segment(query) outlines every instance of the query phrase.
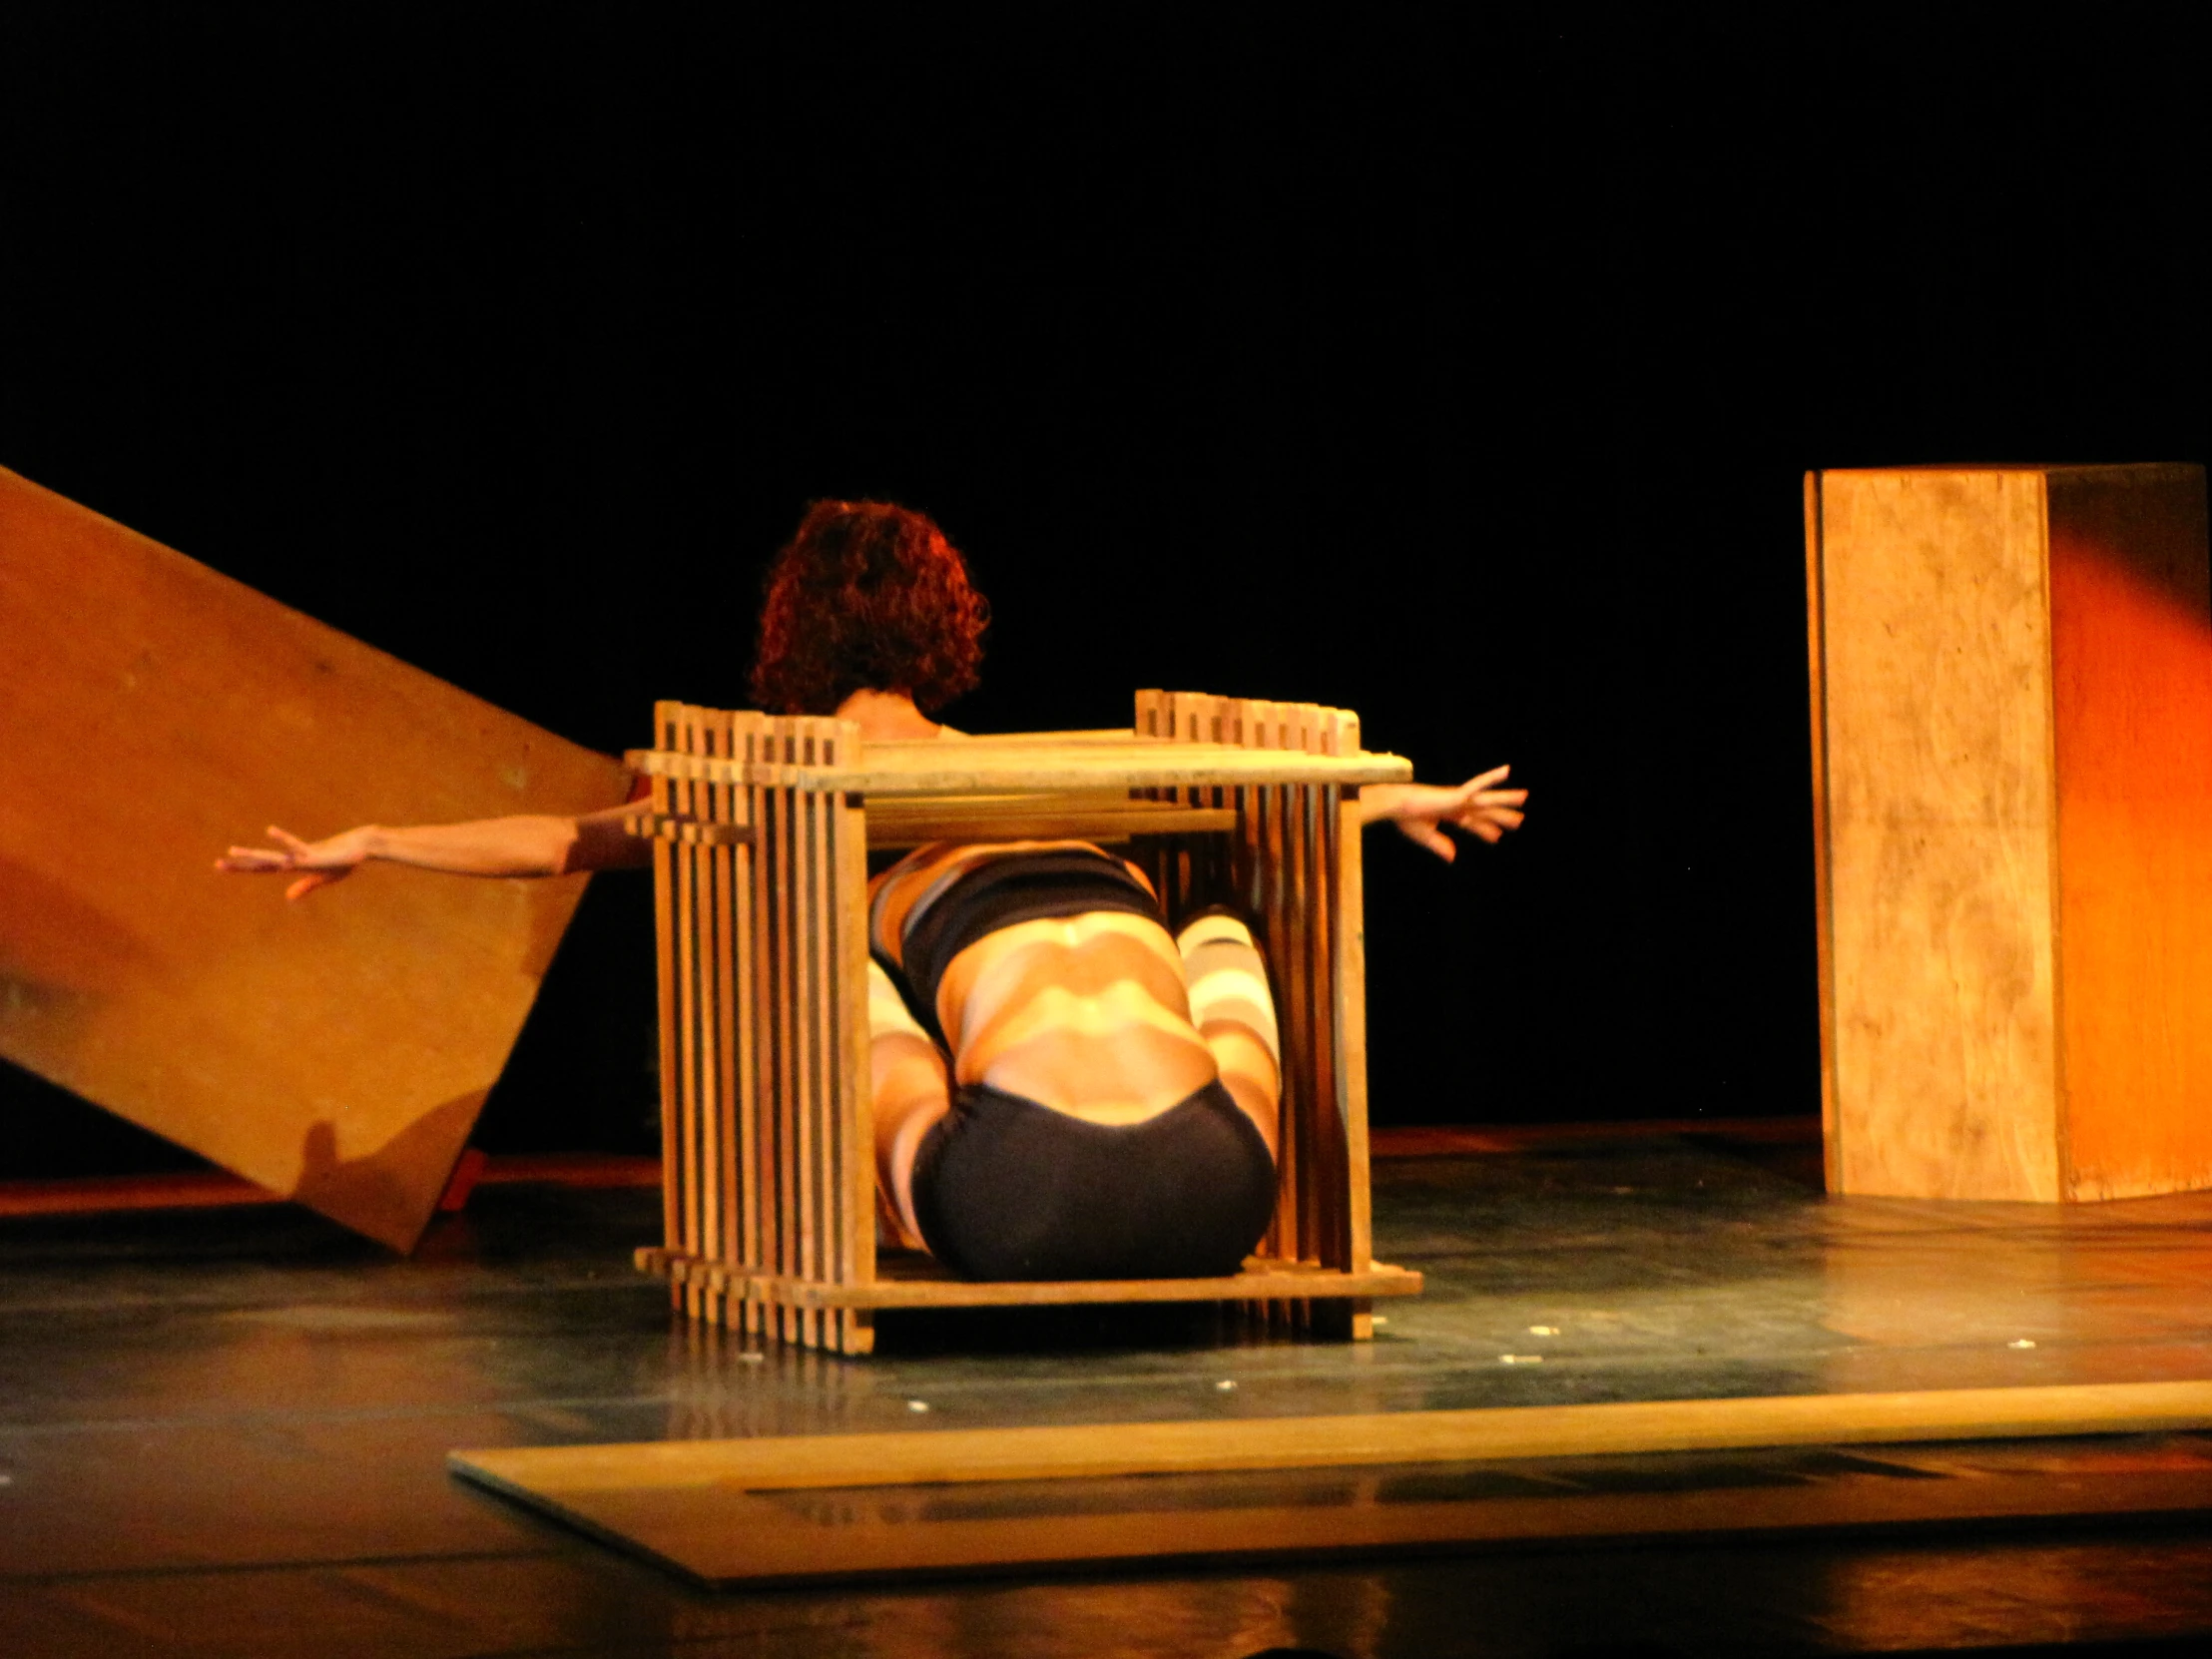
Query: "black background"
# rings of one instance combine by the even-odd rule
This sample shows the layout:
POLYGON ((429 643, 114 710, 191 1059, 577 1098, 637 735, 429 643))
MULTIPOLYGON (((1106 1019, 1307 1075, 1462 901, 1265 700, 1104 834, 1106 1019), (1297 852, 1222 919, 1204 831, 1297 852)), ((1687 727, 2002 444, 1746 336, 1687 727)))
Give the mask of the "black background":
MULTIPOLYGON (((930 511, 966 552, 995 609, 984 689, 947 714, 973 730, 1120 724, 1141 684, 1338 703, 1438 782, 1505 760, 1536 794, 1524 832, 1446 868, 1383 830, 1370 836, 1372 1082, 1380 1122, 1799 1113, 1817 1109, 1800 476, 1810 466, 1979 460, 2206 460, 2205 60, 2171 13, 2107 12, 2067 33, 1801 10, 1788 23, 1382 20, 1296 25, 1272 9, 935 8, 789 25, 664 8, 0 12, 0 462, 513 711, 606 751, 641 743, 655 697, 741 704, 760 570, 812 497, 873 494, 930 511)), ((652 951, 644 882, 597 881, 481 1133, 491 1147, 647 1145, 652 951)), ((159 1149, 20 1073, 7 1074, 2 1171, 158 1164, 159 1149)))

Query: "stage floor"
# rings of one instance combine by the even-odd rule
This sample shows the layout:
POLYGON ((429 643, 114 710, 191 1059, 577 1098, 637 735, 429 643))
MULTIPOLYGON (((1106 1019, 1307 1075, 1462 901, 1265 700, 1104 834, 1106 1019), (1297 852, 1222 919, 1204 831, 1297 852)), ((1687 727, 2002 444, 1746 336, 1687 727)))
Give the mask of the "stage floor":
MULTIPOLYGON (((1804 1148, 1748 1148, 1626 1132, 1485 1155, 1386 1160, 1377 1167, 1379 1253, 1429 1276, 1426 1297, 1392 1305, 1374 1345, 1229 1342, 1205 1311, 1055 1311, 884 1319, 879 1355, 859 1362, 743 1349, 669 1321, 662 1292, 625 1265, 658 1226, 654 1193, 491 1187, 404 1263, 285 1207, 6 1220, 0 1240, 0 1652, 25 1653, 807 1653, 1241 1654, 1296 1641, 1343 1654, 1552 1653, 1635 1637, 1652 1652, 1829 1651, 2180 1636, 2212 1631, 2212 1522, 2201 1512, 2134 1526, 2086 1517, 2002 1532, 1957 1527, 1564 1546, 1409 1560, 717 1595, 694 1589, 446 1476, 449 1448, 746 1435, 1306 1415, 1534 1404, 2212 1379, 2212 1195, 2069 1209, 1823 1199, 1809 1182, 1804 1148)), ((1868 1478, 1867 1457, 1798 1450, 1551 1462, 1524 1472, 1562 1492, 1777 1490, 1868 1478)), ((1946 1478, 2025 1477, 2072 1487, 2206 1477, 2212 1435, 2173 1433, 1981 1446, 1946 1478)))

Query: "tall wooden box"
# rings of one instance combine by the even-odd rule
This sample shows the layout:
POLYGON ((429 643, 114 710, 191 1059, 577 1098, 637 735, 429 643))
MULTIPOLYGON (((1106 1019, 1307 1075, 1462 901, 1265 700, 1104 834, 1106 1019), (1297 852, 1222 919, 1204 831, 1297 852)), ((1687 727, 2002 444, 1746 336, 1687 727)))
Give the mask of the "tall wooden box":
POLYGON ((2208 571, 2204 472, 2191 465, 1837 470, 1808 476, 1806 488, 1824 1109, 1829 1190, 1852 1194, 2046 1201, 2114 1198, 2212 1186, 2212 571, 2208 571))

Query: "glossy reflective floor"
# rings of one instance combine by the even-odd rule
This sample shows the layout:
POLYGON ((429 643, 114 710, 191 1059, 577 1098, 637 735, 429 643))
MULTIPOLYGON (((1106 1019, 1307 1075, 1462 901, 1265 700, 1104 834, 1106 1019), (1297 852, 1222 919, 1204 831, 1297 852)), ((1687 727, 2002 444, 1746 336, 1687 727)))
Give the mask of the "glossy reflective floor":
MULTIPOLYGON (((2212 1631, 2212 1517, 1531 1549, 1402 1561, 710 1595, 452 1481, 443 1470, 449 1447, 649 1438, 2212 1377, 2212 1196, 2068 1209, 1824 1200, 1795 1152, 1753 1157, 1680 1138, 1625 1135, 1508 1154, 1387 1161, 1377 1170, 1380 1253, 1430 1275, 1428 1296, 1392 1307, 1375 1345, 1320 1347, 1244 1339, 1203 1312, 1064 1312, 887 1321, 873 1361, 749 1353, 671 1324, 659 1292, 625 1267, 658 1226, 651 1192, 487 1188, 404 1263, 287 1208, 6 1220, 0 1236, 0 1654, 832 1654, 1243 1655, 1281 1644, 1351 1655, 1879 1651, 2183 1638, 2212 1631)), ((1666 1489, 1908 1477, 1915 1454, 1737 1453, 1519 1471, 1567 1490, 1666 1489)), ((2212 1468, 2212 1436, 2166 1435, 1982 1446, 1938 1473, 2080 1482, 2212 1468)))

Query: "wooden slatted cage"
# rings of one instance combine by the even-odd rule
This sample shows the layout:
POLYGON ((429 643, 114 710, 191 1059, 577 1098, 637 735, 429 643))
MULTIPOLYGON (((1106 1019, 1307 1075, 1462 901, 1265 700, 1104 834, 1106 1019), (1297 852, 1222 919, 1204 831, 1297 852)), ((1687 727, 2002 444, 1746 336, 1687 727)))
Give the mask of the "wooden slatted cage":
POLYGON ((1132 729, 864 745, 851 722, 658 704, 654 750, 631 755, 653 793, 630 827, 655 838, 666 1244, 638 1252, 640 1268, 668 1278, 674 1303, 691 1318, 757 1337, 849 1355, 871 1351, 875 1310, 1084 1303, 1216 1302, 1279 1329, 1344 1338, 1372 1336, 1372 1298, 1418 1294, 1421 1276, 1372 1260, 1367 1132, 1359 787, 1410 777, 1401 758, 1363 752, 1356 715, 1313 706, 1140 691, 1132 729), (1251 917, 1267 959, 1282 1028, 1284 1095, 1277 1216, 1242 1274, 1224 1279, 983 1284, 954 1279, 925 1257, 878 1252, 866 1004, 868 853, 942 838, 1084 837, 1123 848, 1154 878, 1171 920, 1224 900, 1251 917))

